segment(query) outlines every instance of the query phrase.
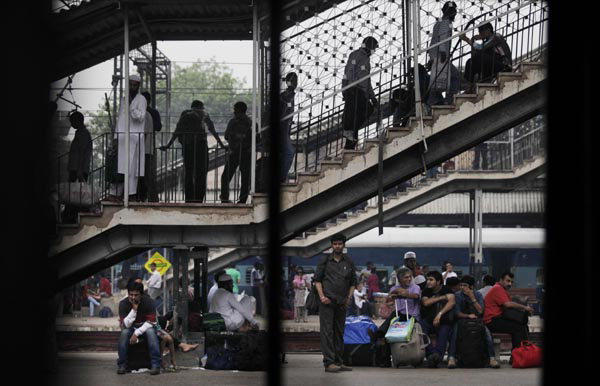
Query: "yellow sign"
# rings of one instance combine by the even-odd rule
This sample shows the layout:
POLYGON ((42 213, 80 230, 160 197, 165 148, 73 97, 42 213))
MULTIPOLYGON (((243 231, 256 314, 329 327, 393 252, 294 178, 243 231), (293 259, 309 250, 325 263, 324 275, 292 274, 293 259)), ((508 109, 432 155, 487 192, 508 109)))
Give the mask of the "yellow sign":
POLYGON ((156 269, 161 275, 162 276, 168 271, 171 266, 171 265, 168 260, 163 257, 160 253, 156 252, 153 256, 149 258, 147 262, 144 265, 148 272, 152 272, 149 266, 153 263, 157 264, 156 265, 156 269))

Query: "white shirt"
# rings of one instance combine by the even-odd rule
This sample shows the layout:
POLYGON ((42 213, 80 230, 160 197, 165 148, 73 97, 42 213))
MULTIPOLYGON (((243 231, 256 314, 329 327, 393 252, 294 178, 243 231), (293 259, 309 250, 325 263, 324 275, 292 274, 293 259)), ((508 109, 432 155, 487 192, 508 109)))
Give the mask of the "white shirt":
POLYGON ((162 278, 160 274, 157 270, 156 270, 151 273, 149 280, 148 278, 147 286, 150 288, 156 288, 160 289, 162 284, 162 278))
POLYGON ((251 310, 247 309, 241 304, 237 300, 234 294, 222 288, 218 288, 215 292, 210 305, 210 312, 216 312, 222 315, 225 322, 226 328, 229 331, 236 331, 243 325, 245 320, 247 320, 254 325, 258 324, 252 315, 251 310))
POLYGON ((363 286, 362 290, 360 291, 359 291, 356 289, 355 289, 353 294, 354 298, 354 301, 358 308, 361 309, 363 305, 366 300, 365 300, 360 297, 366 295, 366 287, 363 286))
POLYGON ((489 291, 490 291, 492 287, 493 286, 489 285, 477 290, 480 292, 484 299, 489 291))
MULTIPOLYGON (((216 281, 210 289, 207 296, 207 301, 210 307, 212 303, 212 299, 218 288, 218 286, 216 281)), ((212 312, 211 310, 210 312, 212 312)))
POLYGON ((451 272, 444 272, 443 275, 444 281, 444 285, 446 284, 446 280, 451 277, 458 277, 456 273, 453 271, 451 272))

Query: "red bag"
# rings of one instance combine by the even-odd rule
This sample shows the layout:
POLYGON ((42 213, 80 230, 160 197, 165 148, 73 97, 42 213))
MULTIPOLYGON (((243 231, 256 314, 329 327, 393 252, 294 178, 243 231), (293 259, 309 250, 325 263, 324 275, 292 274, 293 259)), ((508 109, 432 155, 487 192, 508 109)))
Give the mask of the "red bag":
POLYGON ((512 350, 512 368, 518 368, 541 367, 543 359, 542 348, 534 344, 529 341, 522 341, 520 346, 512 350))

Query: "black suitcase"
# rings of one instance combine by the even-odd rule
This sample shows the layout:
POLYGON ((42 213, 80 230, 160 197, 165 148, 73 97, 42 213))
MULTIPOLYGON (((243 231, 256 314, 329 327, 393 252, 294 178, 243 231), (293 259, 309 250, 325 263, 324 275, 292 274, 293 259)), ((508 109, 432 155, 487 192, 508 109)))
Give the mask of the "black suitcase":
POLYGON ((459 366, 469 368, 479 368, 484 367, 488 364, 489 360, 487 353, 485 325, 481 319, 461 319, 458 321, 457 336, 457 357, 459 366))
POLYGON ((139 339, 138 343, 133 345, 129 344, 127 352, 127 370, 130 371, 137 370, 143 368, 151 369, 151 361, 150 354, 147 341, 143 334, 139 339))
POLYGON ((234 354, 233 359, 237 369, 243 371, 266 371, 268 366, 268 337, 266 331, 250 331, 242 335, 239 344, 239 350, 234 354))
POLYGON ((364 344, 344 344, 344 350, 342 358, 345 365, 350 366, 374 366, 374 353, 372 350, 372 343, 366 343, 364 344))

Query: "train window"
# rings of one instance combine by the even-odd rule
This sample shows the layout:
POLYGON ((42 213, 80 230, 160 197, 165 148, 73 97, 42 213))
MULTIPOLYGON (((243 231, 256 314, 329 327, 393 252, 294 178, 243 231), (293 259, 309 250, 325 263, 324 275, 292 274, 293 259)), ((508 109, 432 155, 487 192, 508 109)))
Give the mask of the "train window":
POLYGON ((536 270, 536 285, 541 286, 539 285, 544 285, 544 269, 542 268, 536 270))
POLYGON ((247 268, 245 272, 245 283, 249 284, 251 281, 250 282, 251 276, 251 272, 253 268, 254 267, 249 267, 251 268, 247 268))

